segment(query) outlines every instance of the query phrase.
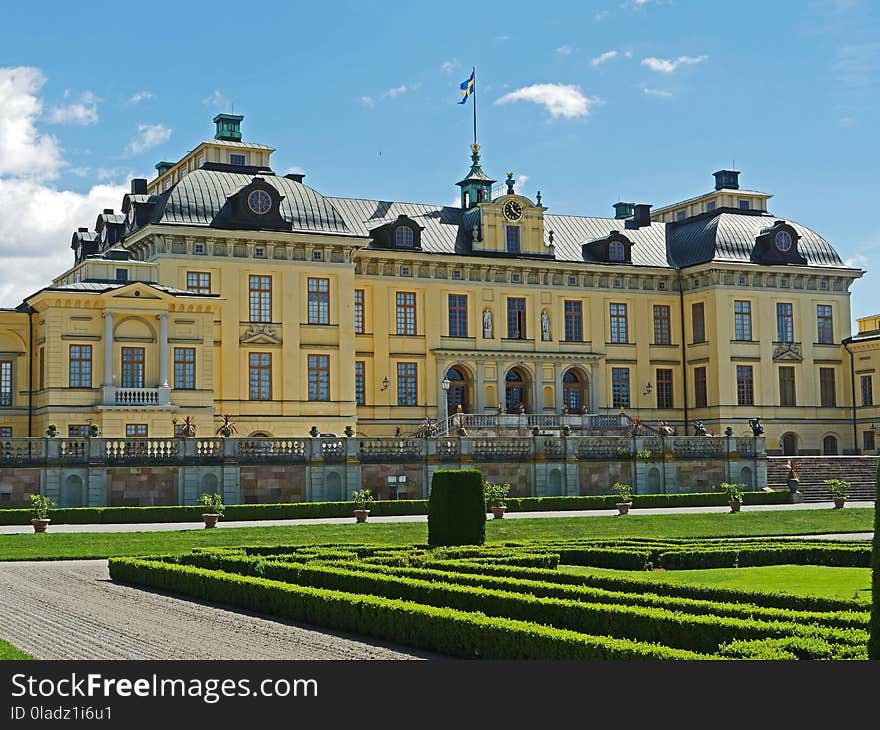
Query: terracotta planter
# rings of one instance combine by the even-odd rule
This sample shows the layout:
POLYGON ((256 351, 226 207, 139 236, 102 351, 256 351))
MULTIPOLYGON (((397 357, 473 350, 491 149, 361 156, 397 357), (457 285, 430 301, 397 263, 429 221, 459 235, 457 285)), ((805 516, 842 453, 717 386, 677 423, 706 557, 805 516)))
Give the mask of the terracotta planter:
POLYGON ((355 509, 354 513, 357 523, 361 523, 366 522, 369 514, 371 510, 359 509, 355 509))
POLYGON ((503 518, 507 507, 501 506, 492 506, 491 510, 495 519, 499 519, 503 518))
POLYGON ((202 515, 205 524, 205 528, 215 528, 220 517, 220 514, 208 513, 202 515))
POLYGON ((833 498, 835 509, 842 509, 846 501, 846 497, 835 497, 833 498))
POLYGON ((742 503, 739 501, 729 501, 729 505, 731 513, 735 513, 740 511, 741 505, 742 503))
POLYGON ((616 506, 618 510, 619 515, 627 515, 632 504, 631 502, 623 502, 621 503, 617 503, 616 506))
POLYGON ((43 519, 32 519, 31 521, 35 533, 45 533, 49 524, 51 520, 48 518, 43 519))

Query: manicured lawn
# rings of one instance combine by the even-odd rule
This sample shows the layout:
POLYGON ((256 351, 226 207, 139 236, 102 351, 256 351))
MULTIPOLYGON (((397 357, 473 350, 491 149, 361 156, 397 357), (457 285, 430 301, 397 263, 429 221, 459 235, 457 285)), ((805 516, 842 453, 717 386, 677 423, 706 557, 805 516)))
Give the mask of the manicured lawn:
POLYGON ((32 659, 32 657, 20 651, 6 642, 0 640, 0 660, 27 660, 32 659))
MULTIPOLYGON (((350 542, 400 544, 427 542, 427 526, 426 522, 370 523, 358 525, 352 523, 339 525, 301 525, 285 527, 247 527, 206 530, 162 532, 102 533, 58 533, 36 534, 0 535, 0 560, 24 560, 98 558, 190 551, 195 546, 214 546, 325 543, 350 542)), ((873 530, 873 510, 864 508, 837 510, 825 508, 814 510, 780 510, 756 512, 653 515, 630 514, 624 517, 609 516, 488 520, 487 525, 487 541, 560 539, 600 537, 725 537, 864 532, 873 530)))
POLYGON ((792 594, 870 601, 871 572, 870 568, 847 568, 801 565, 783 565, 756 567, 701 570, 647 571, 620 571, 580 566, 560 566, 559 570, 572 573, 629 576, 666 583, 695 585, 759 591, 770 590, 792 594))

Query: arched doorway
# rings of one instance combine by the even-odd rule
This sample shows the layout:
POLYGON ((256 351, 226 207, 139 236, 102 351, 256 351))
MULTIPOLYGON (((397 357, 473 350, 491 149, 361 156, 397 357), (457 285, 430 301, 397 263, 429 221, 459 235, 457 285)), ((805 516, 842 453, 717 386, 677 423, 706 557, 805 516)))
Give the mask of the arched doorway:
POLYGON ((560 469, 552 469, 549 475, 549 479, 546 492, 546 496, 562 496, 562 475, 560 469))
POLYGON ((213 494, 218 492, 218 481, 217 476, 213 473, 207 473, 202 476, 201 483, 201 493, 213 494))
POLYGON ((61 495, 60 506, 64 508, 81 507, 86 506, 84 486, 82 478, 78 475, 68 475, 62 486, 61 495))
POLYGON ((585 405, 588 405, 587 386, 587 376, 575 368, 571 368, 564 373, 562 378, 563 398, 563 404, 567 409, 569 413, 581 413, 585 405))
POLYGON ((823 455, 838 455, 838 440, 836 436, 832 435, 826 435, 823 440, 823 455))
POLYGON ((797 435, 793 433, 786 433, 781 439, 782 454, 786 456, 794 456, 798 454, 798 448, 797 435))
POLYGON ((461 405, 461 410, 466 413, 470 412, 471 406, 469 378, 468 375, 464 369, 456 366, 449 369, 445 376, 450 382, 450 387, 447 393, 447 402, 448 412, 450 415, 456 412, 461 405))
POLYGON ((505 378, 505 408, 508 413, 519 413, 521 405, 529 412, 529 404, 530 378, 527 372, 521 368, 516 367, 509 370, 505 378))

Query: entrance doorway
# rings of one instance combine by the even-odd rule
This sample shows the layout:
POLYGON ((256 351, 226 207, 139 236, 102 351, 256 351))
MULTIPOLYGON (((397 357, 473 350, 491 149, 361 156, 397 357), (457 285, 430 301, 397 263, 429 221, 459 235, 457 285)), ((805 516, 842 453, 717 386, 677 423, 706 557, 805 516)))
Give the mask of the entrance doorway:
POLYGON ((450 382, 450 387, 447 393, 447 400, 448 414, 451 415, 457 412, 459 405, 464 413, 468 413, 471 406, 469 395, 469 387, 467 374, 457 367, 452 367, 446 372, 446 377, 450 382))
POLYGON ((587 391, 587 378, 582 372, 577 369, 573 368, 565 372, 562 379, 563 397, 563 403, 566 407, 569 413, 574 414, 581 413, 585 404, 588 404, 587 391))
POLYGON ((798 454, 797 435, 793 433, 788 433, 783 436, 781 440, 782 454, 786 456, 795 456, 798 454))
POLYGON ((528 413, 530 402, 529 398, 530 384, 530 378, 527 372, 521 368, 516 367, 509 370, 505 378, 505 406, 507 413, 519 413, 522 406, 528 413))

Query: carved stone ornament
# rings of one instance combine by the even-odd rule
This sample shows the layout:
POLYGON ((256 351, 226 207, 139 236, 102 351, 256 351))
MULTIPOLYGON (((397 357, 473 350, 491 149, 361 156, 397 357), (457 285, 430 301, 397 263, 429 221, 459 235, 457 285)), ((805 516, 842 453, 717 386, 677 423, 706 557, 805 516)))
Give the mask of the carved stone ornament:
POLYGON ((773 361, 784 361, 801 362, 803 359, 801 343, 797 342, 780 342, 774 344, 773 361))
POLYGON ((282 343, 282 338, 273 325, 264 323, 251 323, 246 330, 240 337, 240 343, 247 344, 278 345, 282 343))

